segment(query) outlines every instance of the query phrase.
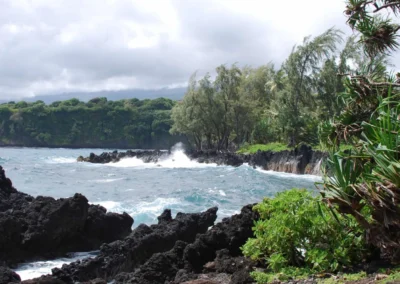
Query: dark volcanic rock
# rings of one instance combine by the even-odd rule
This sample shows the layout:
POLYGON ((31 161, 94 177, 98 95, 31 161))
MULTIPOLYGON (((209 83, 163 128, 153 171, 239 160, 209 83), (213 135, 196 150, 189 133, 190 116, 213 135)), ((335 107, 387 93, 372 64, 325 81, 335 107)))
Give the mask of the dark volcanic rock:
POLYGON ((280 172, 284 172, 298 174, 320 174, 319 169, 322 159, 326 158, 327 154, 319 151, 313 151, 312 148, 306 145, 301 145, 301 146, 292 150, 288 150, 279 152, 263 151, 259 151, 252 155, 247 155, 248 162, 251 166, 255 166, 260 167, 265 170, 271 170, 280 172))
POLYGON ((19 275, 13 271, 5 267, 0 266, 0 284, 4 284, 15 283, 19 283, 21 280, 19 275))
MULTIPOLYGON (((259 151, 254 154, 239 154, 231 152, 211 150, 201 151, 190 151, 186 152, 189 158, 200 163, 214 163, 218 165, 228 165, 237 167, 247 163, 252 166, 261 168, 265 170, 271 170, 275 171, 299 174, 309 174, 320 175, 320 169, 321 161, 327 157, 326 153, 318 151, 313 151, 311 147, 306 145, 302 145, 294 149, 279 152, 265 151, 259 151)), ((77 161, 96 163, 103 163, 116 162, 125 157, 137 157, 147 163, 155 163, 168 157, 169 152, 156 150, 152 151, 133 151, 129 150, 125 152, 105 152, 99 155, 91 153, 90 156, 85 158, 80 156, 77 161)))
POLYGON ((133 220, 127 213, 121 214, 107 213, 105 208, 88 204, 88 200, 82 194, 76 194, 70 198, 62 198, 57 200, 53 198, 40 196, 36 198, 20 192, 13 188, 10 180, 5 177, 4 170, 0 166, 0 263, 11 265, 36 259, 48 259, 63 255, 68 252, 79 251, 86 251, 98 249, 102 243, 112 241, 123 238, 130 233, 133 220))
POLYGON ((201 163, 214 163, 218 165, 225 165, 234 166, 236 167, 242 165, 245 161, 243 156, 232 152, 224 152, 212 150, 208 150, 210 151, 196 151, 188 152, 189 157, 196 160, 201 163))
POLYGON ((117 162, 124 158, 130 158, 135 157, 141 159, 146 163, 150 163, 151 162, 155 163, 164 157, 168 156, 168 151, 152 150, 137 150, 133 151, 129 150, 125 152, 112 151, 114 152, 104 152, 99 155, 93 154, 95 153, 90 153, 89 157, 83 157, 81 156, 77 158, 77 161, 81 162, 100 163, 105 164, 103 163, 117 162))
MULTIPOLYGON (((206 232, 208 227, 212 226, 216 218, 217 208, 211 208, 205 212, 189 214, 178 213, 176 218, 168 221, 168 211, 162 214, 158 225, 147 226, 142 224, 123 240, 103 245, 99 255, 92 259, 87 259, 75 262, 68 265, 63 265, 62 269, 53 269, 53 276, 68 283, 88 281, 99 277, 107 280, 111 280, 119 273, 132 272, 155 254, 161 252, 166 252, 175 246, 177 241, 189 242, 193 242, 197 234, 206 232)), ((129 274, 118 275, 118 279, 125 279, 129 274)), ((157 261, 165 263, 165 256, 159 256, 163 259, 157 261)), ((182 248, 176 246, 176 251, 182 251, 182 248)), ((169 267, 173 264, 169 263, 169 267)))
MULTIPOLYGON (((207 281, 218 281, 215 283, 225 283, 224 281, 231 278, 236 279, 234 283, 251 283, 249 272, 252 267, 252 263, 241 255, 240 247, 244 244, 247 239, 253 235, 252 230, 254 222, 259 216, 252 211, 252 205, 248 205, 243 208, 240 214, 225 219, 203 234, 197 235, 196 240, 191 244, 187 244, 183 242, 177 242, 174 247, 169 251, 155 254, 146 262, 137 269, 129 273, 120 273, 115 277, 116 283, 147 284, 181 283, 186 281, 199 280, 205 274, 196 274, 202 272, 204 266, 206 263, 215 259, 213 268, 211 268, 211 273, 216 274, 207 276, 207 281), (222 279, 220 275, 225 275, 222 279)), ((210 267, 207 267, 203 272, 210 272, 210 267)))
POLYGON ((248 205, 242 208, 241 213, 228 218, 224 218, 223 221, 217 224, 211 229, 204 234, 198 236, 193 244, 190 244, 185 248, 184 257, 186 269, 200 272, 206 263, 215 259, 217 250, 227 249, 232 257, 241 255, 240 247, 247 241, 247 239, 253 236, 252 228, 254 224, 254 221, 258 219, 258 214, 252 210, 253 205, 248 205))

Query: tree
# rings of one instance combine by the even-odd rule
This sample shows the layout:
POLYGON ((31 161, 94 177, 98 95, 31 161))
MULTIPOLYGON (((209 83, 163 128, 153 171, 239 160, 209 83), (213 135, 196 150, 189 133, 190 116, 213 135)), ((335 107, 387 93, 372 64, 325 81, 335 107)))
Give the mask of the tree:
POLYGON ((288 121, 289 145, 294 146, 298 143, 299 128, 302 126, 302 121, 300 118, 299 120, 301 104, 306 104, 307 101, 313 100, 312 95, 315 84, 314 76, 318 70, 321 62, 325 58, 326 58, 336 50, 336 44, 341 41, 340 31, 332 28, 313 39, 310 36, 305 38, 302 45, 293 48, 292 52, 282 67, 287 77, 287 83, 286 88, 288 88, 287 94, 287 98, 285 101, 287 108, 292 110, 292 115, 287 116, 288 121))

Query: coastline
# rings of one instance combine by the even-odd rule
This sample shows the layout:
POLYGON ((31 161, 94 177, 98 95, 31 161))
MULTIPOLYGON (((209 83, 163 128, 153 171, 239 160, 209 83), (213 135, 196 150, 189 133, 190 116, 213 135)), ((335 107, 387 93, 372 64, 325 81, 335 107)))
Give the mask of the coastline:
MULTIPOLYGON (((252 210, 252 205, 243 206, 241 213, 228 218, 215 225, 218 208, 214 207, 200 213, 179 213, 173 219, 168 208, 158 217, 158 224, 148 226, 143 224, 131 231, 133 219, 126 214, 106 213, 106 209, 98 205, 90 205, 84 196, 77 194, 73 197, 56 200, 50 197, 32 197, 19 191, 12 186, 12 181, 6 177, 4 170, 0 167, 0 222, 3 228, 7 228, 7 234, 0 237, 1 247, 9 248, 0 263, 0 283, 75 283, 76 281, 88 283, 104 283, 113 280, 117 283, 163 283, 168 280, 172 283, 181 283, 201 277, 203 266, 212 261, 228 261, 247 263, 241 255, 240 247, 251 236, 253 223, 258 217, 252 210), (11 269, 15 264, 36 260, 50 260, 74 251, 86 251, 100 248, 99 255, 53 269, 52 274, 35 279, 23 281, 11 269), (27 246, 24 242, 19 243, 18 234, 24 235, 31 245, 27 246), (75 235, 83 229, 88 236, 75 235), (29 222, 25 224, 22 218, 28 218, 29 222), (52 244, 51 239, 58 242, 52 244), (39 209, 38 213, 31 212, 39 209)), ((250 266, 243 267, 238 278, 245 276, 249 279, 250 266)), ((229 274, 226 270, 225 277, 232 278, 235 271, 229 274)), ((218 269, 209 265, 208 269, 216 273, 218 269)), ((251 283, 240 281, 231 283, 251 283)))
MULTIPOLYGON (((278 152, 266 151, 259 151, 253 154, 240 154, 233 152, 225 152, 212 150, 204 151, 185 151, 185 153, 190 159, 200 163, 223 165, 238 167, 244 164, 247 164, 253 167, 268 171, 282 172, 294 174, 300 174, 321 175, 321 165, 323 161, 327 157, 327 153, 319 151, 315 151, 309 146, 303 145, 292 150, 286 150, 278 152)), ((173 152, 178 149, 172 149, 171 151, 151 150, 146 150, 128 150, 124 152, 120 152, 116 150, 108 152, 104 152, 98 155, 91 153, 86 157, 81 156, 77 158, 77 162, 101 163, 99 164, 112 163, 116 163, 127 158, 137 158, 146 163, 157 163, 165 159, 173 152)))

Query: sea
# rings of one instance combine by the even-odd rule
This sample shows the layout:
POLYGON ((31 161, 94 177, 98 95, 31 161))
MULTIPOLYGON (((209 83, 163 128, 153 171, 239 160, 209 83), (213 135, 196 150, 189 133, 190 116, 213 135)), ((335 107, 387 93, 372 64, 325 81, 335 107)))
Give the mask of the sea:
MULTIPOLYGON (((315 183, 321 181, 321 177, 310 175, 299 175, 262 170, 245 164, 239 167, 221 166, 214 164, 202 164, 189 159, 185 154, 182 145, 177 145, 168 157, 156 163, 146 163, 136 158, 127 158, 115 163, 103 164, 94 164, 76 161, 79 156, 87 156, 91 153, 98 154, 115 149, 75 149, 53 148, 0 148, 0 164, 17 189, 33 196, 50 196, 56 198, 70 197, 77 193, 81 193, 87 197, 90 203, 103 205, 108 211, 121 213, 126 212, 134 218, 133 229, 142 223, 149 224, 157 224, 157 217, 167 208, 172 210, 173 217, 177 212, 200 212, 214 206, 218 207, 218 220, 239 213, 242 206, 259 202, 265 197, 273 197, 276 193, 296 187, 316 190, 315 183)), ((98 252, 72 252, 66 257, 52 260, 20 264, 15 270, 23 280, 31 279, 51 272, 52 268, 86 257, 93 257, 98 252)))

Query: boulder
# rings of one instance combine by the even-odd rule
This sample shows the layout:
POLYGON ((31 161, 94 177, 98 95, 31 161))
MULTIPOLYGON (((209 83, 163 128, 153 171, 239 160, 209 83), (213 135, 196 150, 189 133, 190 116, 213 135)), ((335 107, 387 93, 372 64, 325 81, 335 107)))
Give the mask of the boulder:
POLYGON ((19 275, 13 271, 6 267, 0 266, 0 284, 1 284, 20 283, 21 279, 19 275))

